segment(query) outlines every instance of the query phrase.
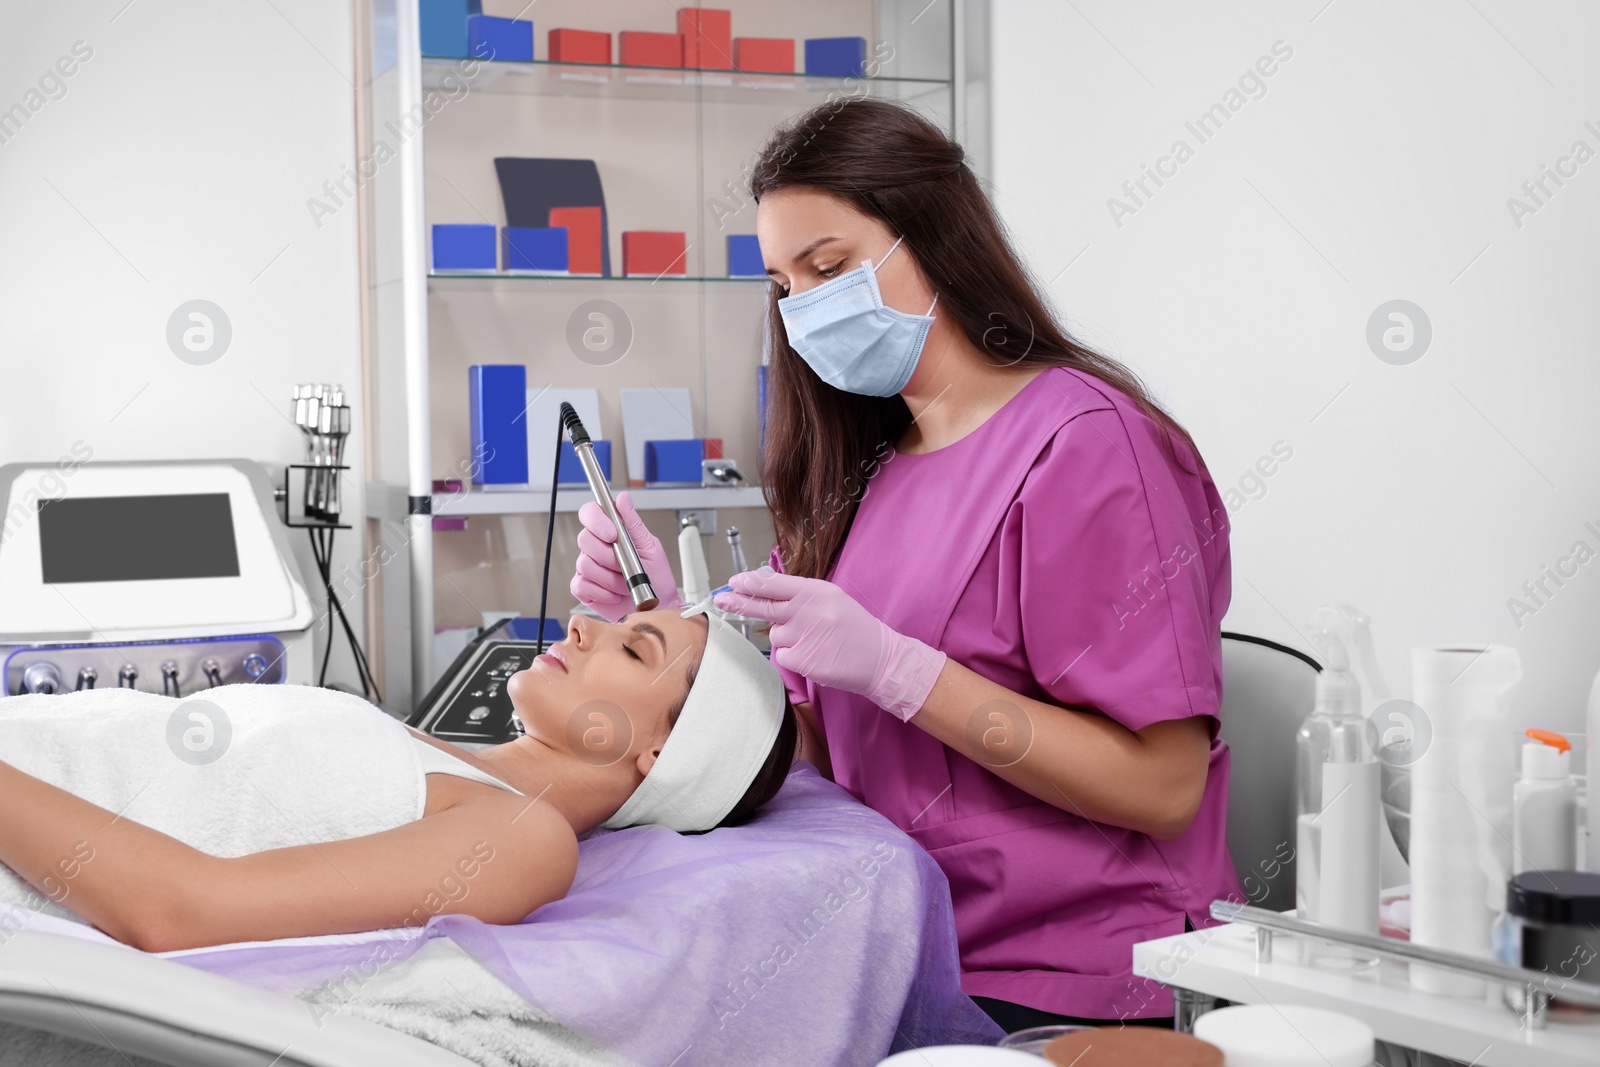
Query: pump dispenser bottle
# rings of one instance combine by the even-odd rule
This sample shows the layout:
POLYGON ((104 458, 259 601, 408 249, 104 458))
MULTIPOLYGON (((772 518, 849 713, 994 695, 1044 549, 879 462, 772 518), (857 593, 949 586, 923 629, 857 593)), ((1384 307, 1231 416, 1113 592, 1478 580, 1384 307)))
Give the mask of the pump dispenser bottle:
POLYGON ((1320 608, 1313 619, 1313 639, 1325 663, 1317 679, 1314 709, 1297 734, 1297 907, 1302 918, 1372 934, 1378 933, 1379 765, 1368 745, 1361 687, 1352 668, 1352 649, 1371 646, 1365 616, 1342 606, 1320 608))

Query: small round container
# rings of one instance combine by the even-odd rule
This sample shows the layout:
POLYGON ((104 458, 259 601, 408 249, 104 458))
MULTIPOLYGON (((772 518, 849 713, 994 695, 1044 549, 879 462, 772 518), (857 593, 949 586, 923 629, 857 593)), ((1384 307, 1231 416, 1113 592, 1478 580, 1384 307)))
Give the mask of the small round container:
MULTIPOLYGON (((1580 1016, 1600 1022, 1600 1008, 1561 1002, 1560 989, 1566 979, 1600 984, 1600 938, 1594 931, 1600 924, 1600 873, 1569 871, 1525 871, 1515 875, 1507 884, 1507 913, 1498 932, 1497 953, 1504 962, 1549 974, 1544 989, 1551 994, 1551 1009, 1565 1016, 1580 1016)), ((1522 1010, 1523 988, 1506 989, 1506 1003, 1515 1010, 1522 1010)))
POLYGON ((1010 1034, 999 1042, 998 1047, 1032 1053, 1042 1056, 1045 1048, 1051 1041, 1065 1034, 1089 1028, 1083 1026, 1065 1025, 1047 1025, 1024 1029, 1010 1034))
POLYGON ((1358 1019, 1333 1011, 1297 1005, 1252 1005, 1227 1007, 1203 1014, 1195 1021, 1194 1035, 1220 1048, 1228 1067, 1369 1067, 1374 1058, 1375 1038, 1372 1029, 1358 1019))

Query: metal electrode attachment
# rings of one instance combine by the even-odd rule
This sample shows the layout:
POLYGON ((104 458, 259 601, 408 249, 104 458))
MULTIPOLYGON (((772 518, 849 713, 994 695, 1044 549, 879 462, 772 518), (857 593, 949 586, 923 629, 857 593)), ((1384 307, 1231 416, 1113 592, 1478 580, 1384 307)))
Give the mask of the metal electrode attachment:
POLYGON ((630 593, 637 609, 643 611, 654 609, 659 602, 624 523, 618 513, 608 485, 594 453, 590 438, 571 404, 563 402, 560 409, 562 421, 597 503, 613 524, 617 537, 614 546, 619 568, 628 581, 630 593))

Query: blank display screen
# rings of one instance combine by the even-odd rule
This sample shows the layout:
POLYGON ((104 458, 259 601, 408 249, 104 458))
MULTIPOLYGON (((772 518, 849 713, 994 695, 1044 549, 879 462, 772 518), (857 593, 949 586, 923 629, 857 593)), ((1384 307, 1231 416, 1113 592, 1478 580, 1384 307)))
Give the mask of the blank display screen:
POLYGON ((80 498, 39 501, 38 510, 43 579, 46 584, 198 578, 237 577, 240 572, 228 493, 197 494, 80 498))

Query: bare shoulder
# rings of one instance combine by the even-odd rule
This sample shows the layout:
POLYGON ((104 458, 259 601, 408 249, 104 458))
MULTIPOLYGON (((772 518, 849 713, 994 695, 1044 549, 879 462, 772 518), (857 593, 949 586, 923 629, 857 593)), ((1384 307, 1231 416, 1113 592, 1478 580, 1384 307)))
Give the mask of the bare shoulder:
POLYGON ((539 799, 497 790, 497 796, 482 799, 494 805, 495 813, 504 819, 510 847, 525 850, 528 857, 533 857, 561 880, 563 896, 576 872, 579 851, 577 835, 568 821, 555 807, 539 799))
POLYGON ((468 846, 482 872, 473 891, 478 897, 471 910, 486 922, 517 923, 531 912, 568 894, 576 874, 579 852, 576 834, 565 818, 551 805, 535 798, 487 787, 485 792, 464 799, 422 822, 435 821, 437 834, 452 840, 457 851, 468 846))
POLYGON ((515 811, 513 825, 526 825, 528 829, 523 832, 536 833, 564 842, 569 842, 576 849, 577 836, 570 823, 552 804, 538 798, 500 791, 500 795, 495 798, 496 803, 515 811))
POLYGON ((539 799, 484 786, 484 792, 462 801, 462 805, 475 809, 478 818, 486 828, 493 828, 512 846, 525 847, 542 855, 549 861, 570 860, 575 867, 577 852, 577 836, 569 822, 551 805, 539 799))

